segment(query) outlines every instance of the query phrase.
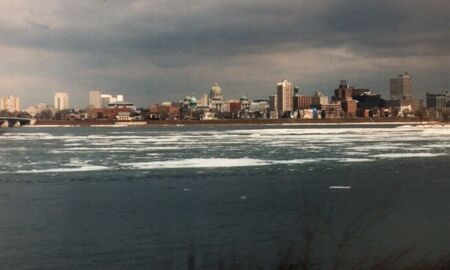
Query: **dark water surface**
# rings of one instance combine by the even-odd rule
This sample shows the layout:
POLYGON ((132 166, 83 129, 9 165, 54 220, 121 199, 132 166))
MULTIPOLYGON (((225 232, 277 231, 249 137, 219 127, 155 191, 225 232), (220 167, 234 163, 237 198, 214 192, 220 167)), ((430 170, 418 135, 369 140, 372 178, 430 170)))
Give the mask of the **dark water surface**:
POLYGON ((369 262, 408 248, 407 260, 437 257, 450 250, 450 129, 415 127, 322 127, 274 126, 245 128, 239 127, 189 127, 127 128, 33 128, 12 129, 0 136, 0 269, 187 269, 195 260, 196 269, 217 269, 238 264, 244 269, 274 269, 292 247, 292 260, 303 254, 302 249, 305 245, 305 232, 312 232, 311 257, 319 268, 326 269, 336 261, 337 254, 342 269, 359 261, 369 262), (345 247, 338 252, 338 246, 343 243, 345 247))

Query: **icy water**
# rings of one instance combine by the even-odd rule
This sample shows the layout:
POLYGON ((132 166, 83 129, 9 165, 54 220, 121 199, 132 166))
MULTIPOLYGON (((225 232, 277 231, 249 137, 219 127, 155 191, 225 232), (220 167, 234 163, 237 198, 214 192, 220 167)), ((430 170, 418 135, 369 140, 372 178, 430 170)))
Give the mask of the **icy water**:
POLYGON ((275 269, 285 257, 294 262, 305 254, 305 246, 318 269, 329 269, 335 262, 341 270, 360 262, 361 268, 389 255, 405 251, 407 261, 438 257, 450 250, 450 127, 426 127, 350 126, 336 127, 278 126, 251 127, 241 126, 182 126, 177 127, 121 128, 28 128, 10 129, 0 136, 0 269, 190 269, 227 269, 238 265, 243 269, 275 269))

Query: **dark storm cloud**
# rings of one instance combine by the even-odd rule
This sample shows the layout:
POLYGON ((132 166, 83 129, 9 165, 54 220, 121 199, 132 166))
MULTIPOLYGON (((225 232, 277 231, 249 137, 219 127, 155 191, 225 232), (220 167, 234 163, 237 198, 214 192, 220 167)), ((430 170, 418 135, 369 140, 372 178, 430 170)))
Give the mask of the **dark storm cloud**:
MULTIPOLYGON (((24 19, 32 28, 10 35, 1 41, 19 46, 41 47, 53 50, 71 50, 96 54, 103 53, 142 54, 149 57, 162 57, 173 54, 216 55, 225 56, 249 53, 263 53, 276 50, 284 44, 291 44, 290 49, 316 48, 320 47, 329 48, 347 46, 365 54, 403 55, 408 56, 446 53, 450 42, 448 12, 449 5, 447 1, 435 0, 433 1, 315 1, 310 3, 299 1, 239 1, 205 2, 200 10, 189 10, 189 5, 182 5, 178 8, 169 4, 173 11, 170 15, 155 15, 144 12, 140 14, 126 13, 121 17, 98 18, 92 11, 98 12, 98 8, 91 7, 86 11, 93 16, 78 17, 71 14, 72 20, 62 27, 53 29, 43 23, 29 19, 24 19), (81 25, 76 24, 85 19, 81 25), (98 24, 97 19, 104 22, 98 24)), ((110 5, 115 9, 128 9, 130 5, 121 5, 116 2, 110 5)), ((159 9, 149 4, 143 7, 159 9)), ((71 13, 71 7, 67 6, 67 12, 71 13)), ((6 31, 3 26, 2 32, 6 31)))
POLYGON ((444 55, 448 53, 448 47, 450 43, 448 11, 450 6, 448 1, 436 0, 434 1, 352 1, 340 3, 333 8, 334 12, 327 18, 327 31, 335 35, 342 35, 341 42, 345 42, 348 46, 366 54, 371 54, 379 56, 393 56, 444 55))
MULTIPOLYGON (((137 73, 121 87, 132 89, 146 86, 143 82, 151 76, 162 84, 152 84, 155 88, 177 76, 185 81, 179 82, 180 86, 192 76, 192 70, 198 69, 200 73, 206 67, 219 63, 225 68, 236 67, 246 61, 252 61, 254 72, 264 78, 268 63, 262 60, 273 54, 289 58, 302 52, 314 51, 316 55, 307 61, 313 66, 323 60, 317 50, 345 50, 345 55, 336 57, 361 62, 360 58, 377 60, 382 59, 430 59, 434 57, 448 58, 448 50, 450 43, 448 11, 449 2, 442 0, 418 1, 414 0, 380 1, 360 0, 356 1, 323 0, 257 1, 194 1, 52 1, 45 4, 28 0, 18 7, 20 1, 7 3, 11 8, 9 14, 6 5, 0 13, 0 46, 58 53, 59 57, 43 69, 64 81, 69 80, 73 72, 94 69, 96 73, 80 75, 83 82, 91 80, 97 82, 112 80, 120 74, 126 77, 137 73), (172 74, 172 69, 188 67, 190 72, 172 74), (58 61, 70 61, 70 68, 62 68, 58 61), (108 66, 110 73, 98 70, 108 66), (139 73, 142 69, 152 70, 147 73, 139 73), (88 78, 101 74, 104 78, 88 78)), ((433 66, 429 61, 422 69, 442 69, 442 61, 433 66)), ((272 68, 280 70, 280 74, 291 75, 289 68, 281 65, 272 68)), ((23 71, 35 68, 31 61, 26 68, 17 64, 23 71)), ((421 68, 420 61, 415 61, 414 68, 421 68)), ((191 78, 191 82, 200 79, 204 74, 198 74, 198 78, 191 78)), ((224 80, 232 80, 223 76, 217 76, 224 80)), ((177 83, 172 81, 171 86, 176 87, 177 83)), ((218 69, 217 74, 226 74, 218 69)), ((246 79, 233 77, 237 81, 246 79)), ((236 76, 237 71, 228 76, 236 76)), ((192 83, 191 88, 198 86, 192 83)))

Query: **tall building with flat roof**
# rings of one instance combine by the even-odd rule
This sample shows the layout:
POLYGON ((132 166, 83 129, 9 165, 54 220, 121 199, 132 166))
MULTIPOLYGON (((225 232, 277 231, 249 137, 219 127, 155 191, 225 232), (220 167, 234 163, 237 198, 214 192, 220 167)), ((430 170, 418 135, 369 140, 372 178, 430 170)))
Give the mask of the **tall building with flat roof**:
POLYGON ((95 108, 102 108, 102 103, 101 92, 97 90, 93 90, 89 91, 89 106, 95 108))
POLYGON ((67 93, 63 92, 56 92, 54 98, 54 106, 56 109, 57 110, 64 110, 69 109, 69 98, 67 93))
POLYGON ((20 111, 20 98, 9 95, 10 96, 0 98, 0 110, 5 110, 9 112, 16 112, 20 111))
POLYGON ((411 77, 408 72, 405 72, 405 73, 397 76, 396 78, 390 79, 390 91, 391 99, 396 100, 400 100, 400 105, 403 106, 413 105, 412 84, 411 77))
POLYGON ((277 87, 277 101, 278 117, 282 117, 287 114, 292 112, 293 110, 293 87, 292 83, 286 80, 281 81, 283 82, 278 82, 277 87))

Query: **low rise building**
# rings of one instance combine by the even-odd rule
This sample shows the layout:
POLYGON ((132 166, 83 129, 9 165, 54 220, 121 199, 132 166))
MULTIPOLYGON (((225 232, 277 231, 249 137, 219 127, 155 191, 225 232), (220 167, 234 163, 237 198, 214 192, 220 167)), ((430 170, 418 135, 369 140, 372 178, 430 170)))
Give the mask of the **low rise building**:
POLYGON ((115 108, 90 108, 86 111, 88 120, 89 119, 110 120, 118 120, 117 116, 120 114, 122 115, 129 114, 130 116, 134 114, 136 112, 135 111, 129 108, 121 108, 117 107, 115 108))
POLYGON ((333 118, 331 119, 338 118, 342 118, 344 115, 344 111, 342 110, 342 106, 340 101, 335 101, 333 102, 328 104, 324 104, 320 105, 321 113, 322 118, 333 118))
POLYGON ((313 97, 310 96, 300 95, 301 94, 294 96, 294 110, 296 111, 304 109, 308 109, 312 107, 312 101, 313 97))
POLYGON ((312 97, 311 102, 311 106, 320 109, 321 105, 326 105, 329 103, 329 99, 328 96, 326 96, 319 91, 316 91, 312 97))
POLYGON ((448 91, 444 91, 441 93, 435 94, 427 92, 426 95, 426 104, 427 108, 432 109, 439 109, 450 108, 450 94, 448 91))
POLYGON ((382 103, 381 95, 372 93, 370 92, 365 92, 364 94, 358 95, 354 97, 358 102, 357 109, 358 107, 357 114, 360 117, 371 117, 369 112, 375 109, 380 110, 382 103))
POLYGON ((225 100, 223 106, 223 111, 224 113, 228 113, 234 115, 234 114, 237 115, 241 109, 241 104, 239 100, 225 100))
POLYGON ((302 109, 298 111, 298 118, 305 119, 318 119, 322 118, 322 114, 320 110, 315 109, 317 108, 312 108, 310 109, 302 109))
POLYGON ((270 108, 269 104, 267 100, 255 100, 250 102, 249 109, 253 116, 253 118, 268 118, 270 113, 269 108, 270 108))
POLYGON ((358 101, 356 100, 351 99, 349 100, 345 100, 341 102, 341 106, 344 112, 345 112, 345 116, 348 118, 352 118, 357 116, 357 107, 358 101))
POLYGON ((162 102, 164 103, 150 105, 148 115, 149 115, 149 119, 154 120, 176 120, 180 119, 180 110, 182 106, 182 104, 178 103, 166 102, 162 102))
POLYGON ((40 104, 33 105, 27 108, 26 112, 30 114, 31 117, 39 119, 43 119, 48 120, 52 118, 55 114, 57 110, 52 106, 49 105, 45 103, 38 103, 40 104))
POLYGON ((129 111, 119 111, 116 116, 116 120, 121 121, 129 121, 133 120, 132 115, 131 117, 131 112, 129 111))

